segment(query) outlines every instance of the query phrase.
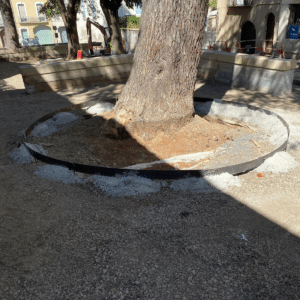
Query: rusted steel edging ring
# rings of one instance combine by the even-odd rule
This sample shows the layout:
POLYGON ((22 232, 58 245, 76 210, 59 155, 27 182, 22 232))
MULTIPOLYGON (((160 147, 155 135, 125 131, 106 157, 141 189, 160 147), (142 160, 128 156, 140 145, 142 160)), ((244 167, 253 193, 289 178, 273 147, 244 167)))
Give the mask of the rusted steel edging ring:
MULTIPOLYGON (((286 150, 287 145, 290 132, 289 127, 285 120, 278 115, 267 110, 246 104, 234 102, 230 102, 222 101, 222 103, 226 103, 243 107, 246 107, 251 110, 258 110, 267 114, 268 115, 272 115, 280 120, 287 130, 287 138, 284 143, 273 151, 254 160, 244 163, 214 169, 202 170, 140 170, 112 168, 85 165, 61 160, 41 154, 31 148, 26 142, 27 137, 36 126, 44 122, 60 112, 68 112, 99 103, 99 101, 91 101, 81 104, 73 105, 48 114, 39 119, 28 128, 23 135, 22 139, 26 148, 33 157, 45 163, 50 164, 67 167, 69 170, 89 174, 96 174, 104 176, 110 176, 112 177, 118 174, 122 175, 131 174, 133 173, 139 176, 151 179, 180 179, 192 177, 203 177, 209 175, 225 173, 226 172, 233 175, 244 173, 254 169, 261 165, 266 159, 272 156, 277 152, 286 150)), ((194 101, 201 102, 213 101, 214 99, 194 97, 194 101)), ((110 98, 105 101, 112 101, 117 100, 114 98, 110 98)))

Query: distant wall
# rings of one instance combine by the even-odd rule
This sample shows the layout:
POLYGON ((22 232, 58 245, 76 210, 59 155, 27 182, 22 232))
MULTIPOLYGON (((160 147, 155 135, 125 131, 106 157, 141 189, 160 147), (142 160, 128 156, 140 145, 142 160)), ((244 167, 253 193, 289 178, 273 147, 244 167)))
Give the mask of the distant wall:
POLYGON ((136 46, 138 39, 139 33, 139 29, 123 29, 121 30, 122 36, 125 40, 126 44, 126 49, 128 52, 135 51, 136 46))
MULTIPOLYGON (((198 78, 206 80, 210 80, 214 79, 218 82, 229 84, 236 87, 244 87, 251 90, 255 90, 268 93, 279 96, 286 95, 292 92, 292 86, 294 71, 297 66, 296 60, 278 59, 271 59, 267 57, 217 51, 203 50, 198 70, 198 78)), ((31 65, 19 67, 21 72, 27 93, 50 91, 97 85, 109 82, 126 81, 130 74, 133 62, 133 54, 115 56, 88 58, 77 60, 51 63, 40 65, 31 65)))
MULTIPOLYGON (((283 45, 284 57, 288 59, 300 59, 300 40, 285 39, 285 43, 283 45)), ((280 48, 278 47, 277 47, 278 49, 280 48)))
POLYGON ((76 60, 61 62, 57 62, 40 65, 19 66, 21 75, 22 75, 25 87, 27 93, 45 92, 66 89, 72 89, 76 87, 82 87, 91 86, 108 82, 124 81, 129 77, 133 62, 133 54, 125 55, 103 57, 87 58, 80 60, 76 60))
MULTIPOLYGON (((126 49, 128 52, 135 51, 137 42, 138 40, 139 33, 139 29, 122 29, 122 36, 125 40, 126 44, 126 49)), ((212 46, 213 44, 214 46, 216 39, 216 32, 214 31, 205 31, 204 34, 204 38, 203 49, 208 49, 209 43, 210 41, 212 46)))
POLYGON ((202 49, 208 49, 209 45, 209 41, 211 44, 212 45, 214 45, 216 41, 216 32, 214 31, 205 31, 204 34, 204 41, 202 49))
POLYGON ((234 87, 244 87, 250 90, 254 90, 273 94, 275 96, 282 96, 290 94, 292 91, 292 87, 294 72, 297 66, 297 60, 279 59, 273 59, 262 56, 258 56, 236 53, 229 53, 225 52, 204 50, 201 57, 198 72, 198 77, 205 79, 214 79, 218 82, 229 84, 234 87))
MULTIPOLYGON (((53 58, 66 57, 68 52, 68 44, 62 45, 40 46, 33 46, 21 48, 17 49, 17 51, 9 50, 0 50, 0 61, 19 61, 34 60, 45 59, 49 58, 49 59, 53 58)), ((88 54, 88 48, 87 44, 81 44, 83 52, 87 57, 88 54)))

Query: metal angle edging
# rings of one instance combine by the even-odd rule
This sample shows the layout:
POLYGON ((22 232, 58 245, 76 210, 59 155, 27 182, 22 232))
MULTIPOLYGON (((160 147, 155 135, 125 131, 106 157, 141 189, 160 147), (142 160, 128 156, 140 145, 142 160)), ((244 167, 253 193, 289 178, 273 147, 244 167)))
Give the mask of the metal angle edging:
MULTIPOLYGON (((276 114, 267 110, 246 104, 221 100, 221 103, 225 103, 246 107, 249 109, 262 111, 268 115, 274 115, 280 120, 287 130, 287 138, 285 142, 273 151, 254 160, 245 163, 213 169, 203 170, 133 170, 114 168, 109 168, 79 164, 61 160, 44 155, 32 149, 26 142, 27 137, 35 127, 49 119, 55 115, 62 112, 67 112, 83 108, 92 104, 99 103, 99 101, 91 101, 84 103, 70 106, 48 114, 39 119, 27 128, 22 137, 22 140, 26 148, 33 157, 45 163, 67 167, 69 170, 89 174, 95 174, 112 177, 118 174, 122 175, 133 174, 151 179, 181 179, 193 177, 203 177, 207 175, 214 175, 224 173, 226 172, 233 175, 244 173, 254 169, 261 165, 266 159, 272 156, 277 152, 286 150, 287 145, 290 132, 288 124, 286 122, 283 118, 276 114)), ((212 103, 214 99, 206 98, 194 97, 194 102, 206 102, 211 101, 212 103)), ((103 101, 115 101, 115 98, 110 98, 103 101)))

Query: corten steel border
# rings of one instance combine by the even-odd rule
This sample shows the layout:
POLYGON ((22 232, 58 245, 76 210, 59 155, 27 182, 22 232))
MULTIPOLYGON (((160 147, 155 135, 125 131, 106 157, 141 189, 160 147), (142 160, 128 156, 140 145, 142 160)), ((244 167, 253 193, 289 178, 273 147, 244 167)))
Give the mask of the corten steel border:
MULTIPOLYGON (((137 170, 127 169, 111 168, 79 164, 61 160, 44 155, 37 152, 32 149, 27 145, 26 140, 27 137, 35 127, 59 113, 64 112, 68 112, 99 103, 98 101, 90 101, 82 104, 74 105, 56 111, 48 114, 34 122, 24 133, 22 139, 26 148, 33 157, 45 163, 67 167, 69 170, 89 174, 96 174, 104 176, 114 176, 118 174, 127 175, 125 174, 133 173, 137 175, 151 179, 180 179, 192 177, 203 177, 207 175, 220 174, 226 172, 233 175, 245 173, 258 167, 268 158, 272 156, 277 152, 286 150, 287 145, 290 132, 289 127, 285 120, 278 115, 267 110, 241 103, 225 101, 222 100, 222 103, 226 103, 248 108, 248 109, 261 111, 267 114, 276 116, 283 124, 287 130, 287 138, 284 143, 273 151, 254 160, 248 162, 225 167, 203 170, 137 170)), ((212 101, 214 99, 194 97, 194 102, 203 102, 212 101)), ((116 98, 111 98, 103 101, 114 102, 116 98)))

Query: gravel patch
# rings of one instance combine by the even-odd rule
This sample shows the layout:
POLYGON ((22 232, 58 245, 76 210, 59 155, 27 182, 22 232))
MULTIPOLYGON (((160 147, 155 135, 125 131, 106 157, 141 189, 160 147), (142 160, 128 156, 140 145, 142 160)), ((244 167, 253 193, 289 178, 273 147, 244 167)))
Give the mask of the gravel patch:
POLYGON ((275 114, 268 115, 262 110, 250 110, 246 107, 241 107, 237 105, 229 103, 216 98, 213 102, 205 102, 194 106, 196 109, 206 114, 211 115, 221 115, 239 119, 240 121, 253 124, 257 126, 270 133, 271 135, 269 139, 269 142, 276 146, 282 145, 286 139, 287 135, 287 130, 275 114), (223 103, 225 102, 226 104, 224 107, 223 103))
POLYGON ((101 114, 105 112, 110 111, 114 109, 114 105, 110 103, 106 102, 102 103, 99 103, 93 106, 89 107, 86 111, 87 113, 92 114, 101 114))
POLYGON ((35 127, 33 131, 31 133, 32 136, 38 137, 42 137, 50 135, 59 130, 61 126, 66 125, 78 119, 78 116, 75 115, 71 113, 66 112, 62 112, 62 113, 57 114, 48 120, 42 123, 35 127))
POLYGON ((289 113, 283 110, 276 110, 275 112, 283 118, 289 125, 290 132, 287 150, 299 150, 300 148, 300 126, 299 113, 289 113))
POLYGON ((264 163, 254 170, 257 172, 264 172, 283 173, 287 172, 290 170, 298 166, 299 164, 295 159, 295 158, 286 152, 282 151, 283 152, 278 152, 270 158, 266 159, 264 163))
POLYGON ((206 176, 202 178, 193 178, 181 179, 173 182, 170 186, 171 189, 185 191, 189 191, 193 193, 208 193, 217 192, 217 190, 227 190, 231 186, 241 186, 241 181, 239 178, 232 175, 228 173, 222 173, 222 174, 206 176))
MULTIPOLYGON (((165 182, 156 182, 150 179, 137 176, 132 172, 126 175, 122 175, 118 174, 114 177, 95 175, 91 176, 86 179, 82 179, 72 171, 64 167, 52 165, 45 165, 37 169, 34 174, 43 178, 55 181, 61 181, 67 184, 78 183, 92 183, 96 188, 105 192, 111 196, 133 196, 143 194, 148 194, 158 192, 162 187, 166 187, 169 185, 165 182)), ((173 190, 189 191, 193 193, 211 193, 220 190, 226 191, 231 186, 241 186, 241 181, 239 178, 227 173, 206 176, 203 178, 192 178, 176 180, 171 183, 170 188, 175 189, 173 190)))
POLYGON ((61 181, 67 184, 78 183, 82 183, 82 181, 78 176, 74 174, 74 172, 65 167, 53 165, 45 165, 40 167, 33 173, 36 175, 45 179, 47 179, 58 182, 61 181))
POLYGON ((112 196, 131 196, 141 194, 154 193, 159 191, 161 187, 166 185, 166 183, 160 183, 152 181, 151 179, 143 178, 133 174, 130 174, 126 176, 117 175, 114 177, 110 177, 98 175, 93 175, 87 179, 95 185, 99 189, 103 191, 112 196))
MULTIPOLYGON (((18 148, 14 148, 13 151, 8 155, 14 160, 16 164, 21 165, 33 162, 35 160, 27 150, 24 144, 23 144, 18 148)), ((27 143, 27 146, 40 153, 46 155, 46 151, 44 150, 42 146, 38 145, 31 144, 27 143)))

